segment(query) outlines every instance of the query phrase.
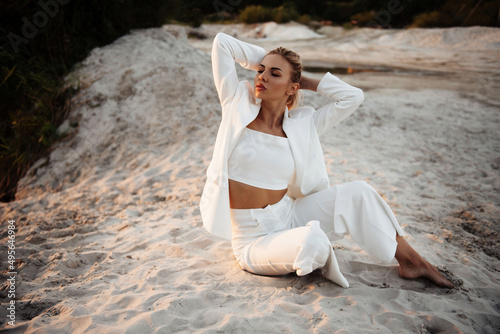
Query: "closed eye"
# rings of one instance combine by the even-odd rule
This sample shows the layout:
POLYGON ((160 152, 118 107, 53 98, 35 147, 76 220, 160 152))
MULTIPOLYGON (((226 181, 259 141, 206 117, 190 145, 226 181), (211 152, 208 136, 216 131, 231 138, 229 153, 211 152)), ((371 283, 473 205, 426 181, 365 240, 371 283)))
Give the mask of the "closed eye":
MULTIPOLYGON (((277 77, 281 76, 273 72, 271 74, 276 77, 277 77)), ((256 72, 261 73, 265 72, 263 71, 265 70, 259 70, 256 72)))
MULTIPOLYGON (((276 77, 278 77, 280 76, 278 71, 283 72, 279 67, 271 67, 271 74, 276 77)), ((259 64, 259 68, 258 73, 263 73, 265 69, 265 66, 263 64, 259 64)))

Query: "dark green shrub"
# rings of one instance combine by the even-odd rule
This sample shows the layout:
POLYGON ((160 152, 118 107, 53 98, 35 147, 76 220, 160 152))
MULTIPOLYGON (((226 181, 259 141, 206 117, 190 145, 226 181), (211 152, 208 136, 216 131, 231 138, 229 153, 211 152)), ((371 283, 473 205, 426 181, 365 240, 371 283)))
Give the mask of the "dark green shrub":
POLYGON ((312 20, 311 16, 306 14, 304 14, 299 17, 298 22, 305 25, 309 25, 312 20))
POLYGON ((0 183, 0 201, 9 201, 14 199, 18 180, 37 159, 48 152, 51 144, 60 137, 56 130, 69 112, 69 100, 74 93, 72 88, 62 89, 64 76, 70 72, 73 66, 86 57, 89 51, 96 47, 108 44, 133 29, 137 29, 163 25, 169 18, 177 17, 179 0, 112 0, 108 1, 90 0, 68 0, 59 4, 54 0, 31 1, 25 0, 5 0, 0 3, 0 96, 0 183))
POLYGON ((297 21, 299 19, 299 15, 296 10, 292 7, 285 6, 281 6, 274 9, 273 10, 273 20, 278 23, 285 23, 293 20, 297 21))
POLYGON ((373 11, 366 11, 364 12, 358 13, 351 16, 351 21, 355 20, 356 21, 357 21, 356 25, 361 27, 365 26, 370 22, 374 20, 375 16, 375 12, 373 11))
POLYGON ((421 27, 419 28, 437 27, 442 26, 443 22, 442 23, 441 13, 438 11, 434 11, 432 12, 424 13, 416 15, 413 20, 413 23, 408 27, 421 27))
POLYGON ((243 22, 248 24, 271 21, 273 20, 273 10, 269 8, 258 5, 247 6, 243 11, 240 12, 239 20, 243 22))

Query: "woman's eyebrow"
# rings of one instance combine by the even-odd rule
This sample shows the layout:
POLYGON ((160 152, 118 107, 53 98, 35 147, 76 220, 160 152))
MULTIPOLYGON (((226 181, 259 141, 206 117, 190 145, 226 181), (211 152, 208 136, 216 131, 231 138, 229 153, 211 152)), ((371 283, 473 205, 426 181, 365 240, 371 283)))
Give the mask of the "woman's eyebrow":
MULTIPOLYGON (((280 68, 276 67, 272 67, 271 70, 278 70, 282 72, 283 72, 280 68)), ((262 64, 259 64, 259 66, 264 68, 266 67, 262 64)))

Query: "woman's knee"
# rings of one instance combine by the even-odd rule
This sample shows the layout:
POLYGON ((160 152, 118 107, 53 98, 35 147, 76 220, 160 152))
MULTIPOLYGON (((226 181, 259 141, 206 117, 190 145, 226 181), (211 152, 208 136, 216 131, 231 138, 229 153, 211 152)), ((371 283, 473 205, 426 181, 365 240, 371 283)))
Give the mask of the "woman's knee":
POLYGON ((357 189, 361 192, 369 191, 373 191, 375 189, 365 181, 361 180, 359 180, 351 182, 356 189, 357 189))
POLYGON ((320 227, 319 221, 310 221, 305 227, 303 227, 304 231, 302 245, 308 249, 315 250, 316 253, 329 253, 329 248, 332 246, 327 236, 324 231, 320 227))
POLYGON ((353 196, 357 199, 361 199, 360 200, 364 197, 371 194, 377 193, 375 189, 370 185, 366 182, 361 180, 357 180, 350 183, 351 191, 350 191, 353 196))
POLYGON ((302 239, 298 247, 298 252, 294 262, 294 268, 296 269, 297 275, 301 276, 309 273, 316 269, 324 267, 329 257, 332 247, 325 233, 320 229, 318 221, 310 221, 307 225, 301 228, 302 239))

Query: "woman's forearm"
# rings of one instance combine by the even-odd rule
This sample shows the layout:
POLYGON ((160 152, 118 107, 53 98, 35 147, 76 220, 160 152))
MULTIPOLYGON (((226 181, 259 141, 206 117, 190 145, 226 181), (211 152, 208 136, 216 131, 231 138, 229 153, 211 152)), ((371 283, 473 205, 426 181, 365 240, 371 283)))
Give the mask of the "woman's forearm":
POLYGON ((307 77, 303 75, 302 76, 300 82, 300 89, 315 91, 317 90, 318 85, 320 81, 319 79, 315 79, 307 77))
POLYGON ((224 33, 218 33, 214 39, 211 56, 214 81, 221 103, 223 107, 231 100, 235 93, 239 83, 236 69, 235 62, 239 63, 244 68, 258 71, 258 66, 265 54, 265 49, 236 39, 224 33))

